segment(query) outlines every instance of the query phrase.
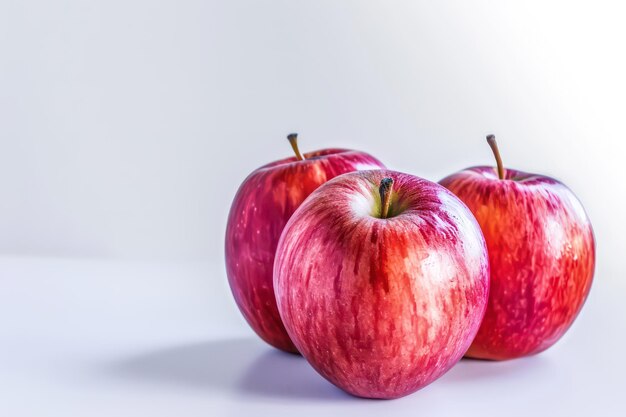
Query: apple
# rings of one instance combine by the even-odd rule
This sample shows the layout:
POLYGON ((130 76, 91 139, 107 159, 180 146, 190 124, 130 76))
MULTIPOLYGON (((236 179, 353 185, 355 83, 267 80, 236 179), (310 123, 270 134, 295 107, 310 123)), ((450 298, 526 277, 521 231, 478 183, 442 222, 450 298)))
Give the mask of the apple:
POLYGON ((443 179, 439 182, 458 196, 471 210, 481 227, 487 243, 491 270, 491 284, 489 301, 485 317, 476 337, 466 355, 475 358, 498 360, 510 359, 538 353, 553 345, 569 328, 581 309, 590 289, 594 273, 595 259, 595 243, 591 224, 581 204, 572 192, 560 182, 550 177, 504 168, 494 136, 490 134, 487 138, 497 161, 497 167, 481 166, 466 169, 443 179))
POLYGON ((344 174, 324 184, 304 202, 287 223, 277 249, 274 271, 274 288, 281 317, 291 339, 300 352, 321 375, 337 386, 354 395, 371 398, 397 398, 415 391, 440 377, 462 357, 476 334, 486 308, 489 285, 489 267, 485 243, 478 224, 465 205, 449 191, 437 184, 411 175, 385 170, 376 170, 344 174))
POLYGON ((288 138, 296 156, 267 164, 254 171, 244 180, 233 201, 228 219, 225 241, 226 270, 231 290, 241 312, 254 331, 265 341, 276 348, 291 352, 297 352, 285 330, 277 310, 273 287, 273 269, 275 250, 283 228, 293 213, 308 196, 323 183, 340 174, 361 169, 374 169, 384 167, 382 163, 368 153, 342 149, 326 149, 301 155, 297 145, 297 134, 290 134, 288 138))

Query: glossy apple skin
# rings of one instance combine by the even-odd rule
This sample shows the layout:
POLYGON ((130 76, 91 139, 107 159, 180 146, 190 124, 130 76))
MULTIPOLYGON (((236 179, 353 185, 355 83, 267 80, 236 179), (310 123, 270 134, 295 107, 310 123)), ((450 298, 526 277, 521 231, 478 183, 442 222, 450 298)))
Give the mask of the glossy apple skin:
POLYGON ((323 185, 308 198, 288 222, 278 247, 274 272, 274 284, 279 311, 291 338, 301 353, 321 375, 337 386, 356 396, 389 399, 403 396, 415 391, 441 376, 463 356, 477 331, 486 308, 489 284, 489 269, 485 243, 478 225, 466 206, 450 192, 435 183, 407 174, 379 170, 345 174, 323 185), (379 184, 383 177, 392 177, 395 182, 390 212, 396 215, 385 219, 375 217, 380 211, 379 184))
POLYGON ((581 204, 570 190, 555 179, 508 169, 504 180, 498 179, 495 168, 483 166, 467 169, 443 179, 440 183, 457 195, 472 211, 481 227, 487 243, 491 269, 491 284, 488 308, 479 332, 467 353, 468 357, 496 360, 510 359, 538 353, 553 345, 568 329, 578 314, 589 292, 594 273, 595 261, 595 243, 591 224, 581 204))
POLYGON ((326 149, 305 154, 305 161, 297 161, 295 157, 274 162, 261 167, 249 175, 241 185, 233 201, 228 220, 225 241, 226 270, 230 286, 238 307, 249 324, 262 339, 276 348, 291 352, 298 352, 285 331, 277 309, 273 287, 273 268, 275 252, 282 230, 293 213, 308 196, 322 184, 338 175, 360 169, 372 169, 384 167, 381 162, 367 153, 340 149, 326 149))

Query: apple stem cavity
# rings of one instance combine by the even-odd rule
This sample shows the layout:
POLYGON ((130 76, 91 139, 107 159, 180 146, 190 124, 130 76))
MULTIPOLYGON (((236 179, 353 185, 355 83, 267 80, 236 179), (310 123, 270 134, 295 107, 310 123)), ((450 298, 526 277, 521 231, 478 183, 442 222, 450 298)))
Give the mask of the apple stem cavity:
POLYGON ((381 218, 385 219, 388 217, 391 200, 391 197, 394 180, 390 176, 382 179, 380 183, 379 190, 381 201, 381 218))
POLYGON ((292 133, 287 136, 287 138, 289 141, 296 156, 297 160, 301 161, 305 159, 301 153, 300 153, 297 142, 297 138, 298 134, 296 133, 292 133))
POLYGON ((498 147, 496 142, 495 135, 491 134, 486 136, 486 138, 489 145, 493 153, 496 160, 497 166, 497 170, 499 179, 501 180, 505 179, 505 171, 500 154, 498 147))

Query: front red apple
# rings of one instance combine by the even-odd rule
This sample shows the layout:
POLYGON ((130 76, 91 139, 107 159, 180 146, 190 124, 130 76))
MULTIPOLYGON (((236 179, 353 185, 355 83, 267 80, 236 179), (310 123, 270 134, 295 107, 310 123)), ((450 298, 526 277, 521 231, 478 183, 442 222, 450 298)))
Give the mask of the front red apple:
POLYGON ((457 195, 472 211, 481 227, 487 243, 491 269, 491 284, 488 308, 479 332, 467 353, 469 357, 498 360, 509 359, 541 352, 555 343, 571 325, 579 312, 590 290, 595 264, 595 244, 591 225, 581 204, 567 187, 552 178, 503 168, 493 137, 489 137, 498 162, 498 169, 486 166, 470 168, 443 179, 440 183, 457 195))
POLYGON ((284 226, 305 198, 326 181, 340 174, 361 169, 373 169, 383 167, 382 163, 367 153, 340 149, 329 149, 308 153, 302 158, 295 142, 295 135, 289 136, 297 156, 274 162, 261 167, 248 176, 240 187, 232 204, 228 220, 225 243, 226 266, 229 283, 238 307, 250 325, 263 340, 277 348, 287 351, 297 352, 284 328, 277 309, 274 293, 272 272, 276 247, 284 226))
POLYGON ((489 270, 485 244, 478 225, 466 206, 451 193, 439 185, 407 174, 379 170, 345 174, 328 182, 312 194, 296 212, 286 226, 277 250, 274 273, 274 284, 279 311, 290 337, 301 353, 322 376, 346 391, 358 396, 376 398, 394 398, 406 395, 432 382, 457 362, 468 348, 479 326, 486 307, 489 283, 489 270))

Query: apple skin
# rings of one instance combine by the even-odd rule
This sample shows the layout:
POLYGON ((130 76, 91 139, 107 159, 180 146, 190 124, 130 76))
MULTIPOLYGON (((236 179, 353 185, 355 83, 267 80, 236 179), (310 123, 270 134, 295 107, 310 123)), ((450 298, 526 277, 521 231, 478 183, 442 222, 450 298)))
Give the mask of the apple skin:
POLYGON ((568 329, 578 314, 589 292, 594 273, 595 261, 595 243, 591 224, 580 202, 565 185, 549 177, 507 169, 504 179, 500 181, 494 167, 482 166, 467 169, 445 178, 439 182, 458 196, 472 211, 481 227, 487 243, 491 269, 491 283, 489 303, 482 325, 466 356, 476 358, 496 360, 510 359, 538 353, 553 345, 568 329))
POLYGON ((253 172, 244 180, 233 201, 228 219, 225 241, 226 270, 231 290, 241 312, 254 331, 265 341, 276 348, 290 352, 298 352, 285 331, 277 309, 273 287, 273 268, 275 251, 283 228, 293 213, 307 197, 322 184, 338 175, 360 169, 384 168, 382 163, 368 153, 341 149, 326 149, 305 154, 305 160, 299 161, 294 157, 283 159, 263 166, 253 172))
POLYGON ((489 285, 489 267, 485 244, 480 228, 466 206, 450 192, 437 184, 411 175, 385 170, 347 173, 328 182, 312 194, 298 209, 287 224, 278 246, 274 272, 274 286, 279 310, 288 333, 299 351, 321 375, 340 388, 356 396, 386 399, 401 397, 417 390, 441 376, 463 356, 477 331, 486 308, 489 285), (394 179, 390 217, 379 219, 381 199, 378 193, 379 184, 385 176, 394 179))

